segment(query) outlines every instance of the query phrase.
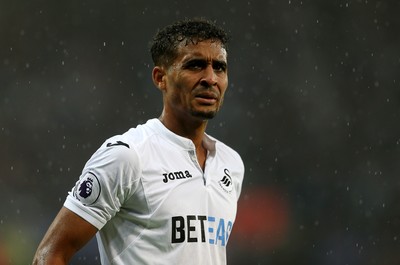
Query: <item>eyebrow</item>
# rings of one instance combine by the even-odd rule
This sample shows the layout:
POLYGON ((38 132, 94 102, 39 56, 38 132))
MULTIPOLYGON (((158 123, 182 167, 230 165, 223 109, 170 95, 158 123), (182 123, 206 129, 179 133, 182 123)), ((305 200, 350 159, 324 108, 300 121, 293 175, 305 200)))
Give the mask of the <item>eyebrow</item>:
MULTIPOLYGON (((182 65, 186 65, 190 63, 195 62, 209 63, 209 60, 206 59, 202 57, 193 57, 183 61, 182 64, 182 65)), ((213 64, 218 64, 222 65, 226 67, 227 65, 227 61, 225 60, 212 59, 210 63, 213 64)))

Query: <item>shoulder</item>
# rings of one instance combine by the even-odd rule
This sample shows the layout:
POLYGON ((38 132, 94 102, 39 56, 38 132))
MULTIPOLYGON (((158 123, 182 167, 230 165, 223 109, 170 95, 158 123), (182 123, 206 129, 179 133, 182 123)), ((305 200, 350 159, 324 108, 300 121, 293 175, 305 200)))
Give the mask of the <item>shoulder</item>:
POLYGON ((214 137, 207 135, 211 140, 215 142, 215 150, 216 156, 219 162, 218 163, 229 165, 230 170, 231 170, 239 181, 240 182, 242 181, 244 176, 245 168, 243 161, 239 153, 231 147, 219 140, 214 137))
POLYGON ((208 137, 214 141, 215 141, 215 147, 218 155, 220 155, 226 158, 234 161, 243 167, 244 167, 242 158, 241 157, 239 153, 231 147, 219 140, 214 137, 208 135, 208 137))
POLYGON ((150 119, 145 123, 139 124, 135 127, 131 128, 122 134, 113 136, 105 140, 95 153, 93 156, 98 158, 98 160, 104 159, 103 163, 110 163, 119 166, 128 166, 136 168, 136 170, 140 169, 141 160, 143 156, 143 146, 146 146, 153 137, 158 134, 157 129, 157 119, 150 119))
POLYGON ((153 132, 146 123, 130 129, 124 133, 119 135, 115 135, 105 140, 96 153, 101 156, 124 163, 131 163, 139 160, 138 147, 150 137, 153 133, 153 132))
POLYGON ((109 159, 122 161, 126 161, 134 155, 135 157, 135 150, 133 144, 123 135, 116 135, 105 140, 95 154, 96 155, 103 157, 105 159, 109 159))

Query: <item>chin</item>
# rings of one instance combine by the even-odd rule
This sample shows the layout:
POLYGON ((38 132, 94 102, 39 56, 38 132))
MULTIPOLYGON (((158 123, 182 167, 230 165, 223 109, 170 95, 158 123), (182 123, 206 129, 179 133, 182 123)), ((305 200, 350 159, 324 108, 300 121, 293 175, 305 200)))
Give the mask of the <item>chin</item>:
POLYGON ((204 120, 208 120, 212 119, 216 116, 217 112, 215 111, 192 111, 192 116, 203 119, 204 120))

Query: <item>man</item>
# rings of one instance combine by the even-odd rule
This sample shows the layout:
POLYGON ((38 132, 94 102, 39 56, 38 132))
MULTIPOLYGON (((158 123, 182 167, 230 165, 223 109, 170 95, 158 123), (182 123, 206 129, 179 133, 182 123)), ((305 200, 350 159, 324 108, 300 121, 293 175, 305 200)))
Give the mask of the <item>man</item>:
POLYGON ((163 110, 160 117, 130 130, 124 134, 110 138, 97 150, 84 167, 82 174, 38 247, 33 264, 67 264, 71 257, 96 234, 102 264, 200 264, 226 264, 226 246, 234 221, 244 173, 244 167, 240 156, 232 149, 205 133, 208 120, 214 117, 220 108, 228 85, 227 68, 226 33, 214 24, 204 20, 186 20, 177 22, 159 31, 154 38, 151 48, 152 57, 155 65, 152 72, 153 81, 163 94, 163 110))

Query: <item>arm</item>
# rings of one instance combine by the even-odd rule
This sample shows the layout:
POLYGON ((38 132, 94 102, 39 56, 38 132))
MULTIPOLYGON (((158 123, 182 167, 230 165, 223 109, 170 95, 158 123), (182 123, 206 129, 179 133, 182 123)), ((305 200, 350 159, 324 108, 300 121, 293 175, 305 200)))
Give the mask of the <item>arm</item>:
POLYGON ((67 264, 73 255, 91 239, 97 232, 97 228, 73 212, 63 206, 62 208, 47 231, 37 250, 33 261, 33 265, 44 265, 48 264, 55 265, 67 264))

